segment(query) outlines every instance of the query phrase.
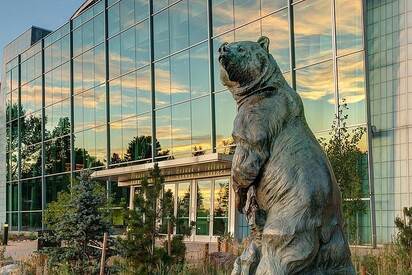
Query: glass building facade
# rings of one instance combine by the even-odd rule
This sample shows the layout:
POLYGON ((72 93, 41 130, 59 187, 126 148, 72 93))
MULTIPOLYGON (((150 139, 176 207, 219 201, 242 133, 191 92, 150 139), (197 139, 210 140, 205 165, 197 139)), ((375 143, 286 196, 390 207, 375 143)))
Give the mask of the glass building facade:
MULTIPOLYGON (((378 226, 393 228, 388 216, 382 220, 384 210, 378 208, 381 193, 376 192, 376 212, 374 182, 381 184, 382 178, 377 163, 382 163, 379 157, 372 158, 372 145, 381 146, 388 137, 376 136, 369 131, 375 123, 375 92, 367 92, 366 87, 374 91, 389 84, 375 75, 382 74, 381 52, 394 48, 380 46, 390 33, 394 45, 399 42, 393 33, 402 31, 398 25, 401 3, 406 7, 405 1, 319 0, 155 0, 101 0, 94 3, 64 25, 5 63, 2 89, 5 105, 6 154, 7 174, 4 178, 7 220, 13 230, 35 230, 43 227, 41 218, 47 203, 56 199, 58 192, 67 189, 75 175, 82 169, 108 170, 147 163, 184 159, 217 153, 228 155, 233 154, 232 126, 237 107, 231 95, 220 82, 216 50, 222 43, 243 40, 256 40, 262 35, 269 37, 271 53, 277 61, 286 79, 302 98, 308 123, 316 136, 328 138, 333 119, 338 113, 338 103, 347 103, 348 127, 366 127, 368 131, 358 146, 361 152, 359 167, 363 172, 363 199, 368 206, 366 213, 360 213, 349 222, 357 224, 357 230, 349 236, 354 244, 376 244, 376 232, 380 243, 387 241, 388 231, 381 231, 378 226), (382 15, 391 20, 393 29, 384 26, 382 15), (381 2, 390 2, 392 16, 381 2)), ((168 182, 164 187, 174 194, 177 222, 175 233, 179 233, 180 227, 192 220, 197 222, 196 235, 214 236, 233 230, 239 238, 248 234, 247 225, 240 215, 234 213, 229 176, 223 175, 204 179, 168 182)), ((115 183, 107 180, 108 192, 119 192, 115 183)))

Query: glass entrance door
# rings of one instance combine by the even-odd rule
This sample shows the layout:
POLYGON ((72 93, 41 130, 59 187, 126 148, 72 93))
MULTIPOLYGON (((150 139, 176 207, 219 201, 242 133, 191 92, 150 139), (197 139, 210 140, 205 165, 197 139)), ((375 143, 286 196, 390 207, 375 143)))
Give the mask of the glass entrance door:
POLYGON ((208 180, 198 180, 196 188, 197 192, 196 196, 197 200, 196 221, 196 235, 209 235, 211 204, 211 185, 212 181, 208 180))

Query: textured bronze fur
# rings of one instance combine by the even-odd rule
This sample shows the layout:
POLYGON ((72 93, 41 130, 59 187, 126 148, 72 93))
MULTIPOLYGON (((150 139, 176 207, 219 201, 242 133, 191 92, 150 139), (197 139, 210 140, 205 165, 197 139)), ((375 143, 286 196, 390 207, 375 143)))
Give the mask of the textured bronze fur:
POLYGON ((271 274, 275 275, 292 274, 356 274, 351 262, 349 246, 343 232, 343 223, 341 209, 341 195, 329 161, 306 122, 301 98, 286 82, 276 62, 268 50, 269 38, 261 37, 257 42, 245 41, 223 44, 219 49, 219 59, 222 83, 228 87, 237 103, 238 113, 234 122, 233 136, 236 147, 232 165, 232 182, 237 195, 237 207, 246 214, 252 227, 252 235, 248 246, 236 262, 232 274, 271 274), (256 191, 247 192, 252 185, 256 191), (260 225, 255 221, 262 221, 260 225))

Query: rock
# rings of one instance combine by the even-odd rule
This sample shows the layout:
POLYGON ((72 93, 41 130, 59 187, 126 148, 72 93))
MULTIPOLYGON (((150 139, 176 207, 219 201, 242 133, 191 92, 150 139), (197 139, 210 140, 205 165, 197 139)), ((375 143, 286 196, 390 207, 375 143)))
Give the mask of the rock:
POLYGON ((16 264, 11 264, 0 268, 0 275, 5 275, 18 274, 19 272, 19 266, 16 264))

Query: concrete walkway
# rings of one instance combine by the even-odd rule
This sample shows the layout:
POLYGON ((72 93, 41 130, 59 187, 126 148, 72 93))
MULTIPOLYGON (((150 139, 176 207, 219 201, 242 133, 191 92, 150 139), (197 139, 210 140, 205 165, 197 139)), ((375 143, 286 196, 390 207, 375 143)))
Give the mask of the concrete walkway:
POLYGON ((27 240, 23 241, 9 241, 7 246, 6 249, 6 257, 11 257, 13 260, 18 261, 23 259, 31 255, 32 253, 33 252, 37 250, 37 241, 27 240))

